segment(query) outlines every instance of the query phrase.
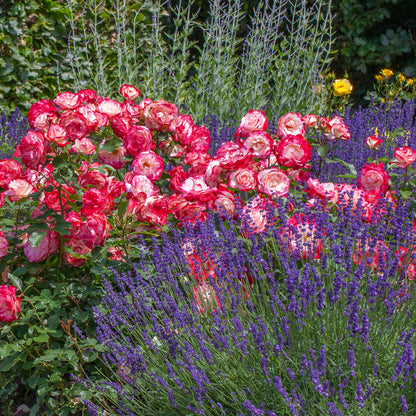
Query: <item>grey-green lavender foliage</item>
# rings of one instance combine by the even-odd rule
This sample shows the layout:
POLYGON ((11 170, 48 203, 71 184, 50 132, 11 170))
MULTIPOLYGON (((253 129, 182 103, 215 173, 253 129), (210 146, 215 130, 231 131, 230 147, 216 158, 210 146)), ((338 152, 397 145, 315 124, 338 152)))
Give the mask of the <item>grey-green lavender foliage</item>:
POLYGON ((210 16, 205 23, 198 21, 198 14, 192 13, 194 1, 181 1, 173 8, 167 0, 130 2, 126 0, 113 0, 111 9, 105 8, 104 0, 86 0, 81 8, 75 0, 69 0, 71 34, 68 44, 68 58, 74 73, 74 90, 93 87, 102 97, 113 93, 123 84, 128 83, 140 88, 144 96, 154 99, 162 98, 184 107, 197 120, 214 114, 230 122, 241 117, 250 109, 264 109, 269 116, 280 115, 290 111, 322 113, 324 107, 325 93, 320 76, 324 74, 331 59, 330 54, 333 41, 331 7, 331 0, 319 0, 308 6, 306 0, 266 0, 260 3, 251 17, 248 33, 244 39, 238 36, 244 17, 242 0, 210 0, 210 16), (204 45, 200 49, 191 38, 197 29, 203 29, 204 45))

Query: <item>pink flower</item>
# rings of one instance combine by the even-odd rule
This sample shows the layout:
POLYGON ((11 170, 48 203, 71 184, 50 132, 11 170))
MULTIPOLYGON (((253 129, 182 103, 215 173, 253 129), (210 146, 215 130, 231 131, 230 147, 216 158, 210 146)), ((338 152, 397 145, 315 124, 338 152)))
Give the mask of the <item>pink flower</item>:
POLYGON ((122 112, 122 105, 120 102, 113 100, 105 98, 103 99, 102 99, 97 108, 98 112, 102 113, 108 116, 110 119, 118 115, 122 112))
POLYGON ((62 113, 60 118, 58 124, 66 130, 68 137, 71 141, 75 141, 76 139, 80 139, 84 137, 88 134, 90 130, 87 119, 78 111, 67 110, 62 113))
POLYGON ((18 150, 22 159, 23 164, 28 168, 38 170, 43 163, 45 163, 46 157, 46 150, 44 144, 44 139, 42 134, 34 131, 30 129, 26 136, 22 138, 22 139, 17 147, 17 151, 18 150))
POLYGON ((338 192, 335 184, 330 182, 321 183, 318 179, 310 178, 307 182, 308 187, 306 191, 309 197, 312 198, 316 197, 320 199, 323 204, 326 201, 336 203, 338 202, 338 192))
POLYGON ((219 160, 221 166, 226 170, 231 171, 235 170, 239 168, 248 167, 253 160, 253 156, 252 152, 248 149, 244 148, 239 144, 235 142, 230 141, 228 142, 224 142, 216 152, 215 156, 215 160, 219 160))
POLYGON ((82 104, 83 103, 95 103, 97 99, 97 95, 96 91, 89 89, 83 89, 79 91, 78 94, 80 96, 82 104))
POLYGON ((221 165, 221 160, 212 160, 208 163, 204 176, 204 178, 207 184, 211 186, 215 186, 219 183, 220 183, 222 179, 221 176, 224 170, 224 169, 221 165))
POLYGON ((87 155, 93 154, 96 150, 95 146, 90 139, 84 137, 81 139, 76 139, 71 149, 72 152, 87 155))
POLYGON ((79 232, 79 236, 87 248, 92 249, 96 246, 103 246, 105 241, 110 235, 111 225, 108 223, 106 215, 101 213, 91 213, 85 221, 81 224, 79 232))
POLYGON ((153 224, 161 225, 161 226, 165 225, 167 221, 168 211, 168 203, 166 197, 159 195, 155 195, 147 198, 141 206, 139 211, 139 215, 140 219, 146 222, 153 224))
POLYGON ((306 128, 313 128, 317 127, 318 119, 318 118, 316 115, 312 114, 308 114, 303 117, 304 124, 306 128))
POLYGON ((277 135, 280 138, 284 138, 289 135, 295 136, 299 135, 303 138, 305 134, 305 126, 302 118, 299 113, 287 113, 287 114, 279 118, 278 122, 277 135))
POLYGON ((287 196, 289 191, 290 184, 290 180, 286 174, 278 168, 272 167, 261 171, 257 174, 258 184, 258 190, 262 193, 264 193, 270 196, 283 197, 287 196))
POLYGON ((205 202, 213 199, 217 188, 212 188, 206 183, 203 175, 194 177, 190 177, 185 180, 180 187, 181 192, 187 200, 200 200, 201 202, 205 202))
POLYGON ((337 140, 335 139, 349 140, 351 136, 348 130, 348 128, 345 124, 342 118, 338 116, 334 116, 331 120, 325 119, 325 136, 329 140, 337 140))
POLYGON ((311 160, 311 153, 312 149, 310 144, 306 140, 299 136, 287 135, 284 139, 278 142, 275 148, 275 154, 277 158, 279 164, 283 166, 299 168, 304 166, 307 162, 311 160))
POLYGON ((211 139, 209 130, 203 126, 193 126, 191 134, 189 138, 189 147, 191 152, 207 153, 209 149, 209 145, 211 139))
POLYGON ((360 178, 358 180, 358 186, 362 189, 367 191, 376 190, 382 193, 385 193, 389 187, 388 182, 390 178, 388 174, 384 170, 383 164, 379 163, 378 165, 374 164, 365 164, 362 169, 360 178))
POLYGON ((381 138, 380 140, 376 135, 371 136, 367 137, 366 141, 366 145, 371 149, 373 150, 377 150, 377 149, 382 142, 381 138))
POLYGON ((180 115, 173 119, 169 126, 169 130, 174 133, 174 140, 178 142, 183 146, 186 146, 190 144, 190 138, 191 138, 194 125, 191 116, 187 115, 180 115))
POLYGON ((255 132, 264 132, 268 127, 268 121, 266 116, 263 111, 255 110, 251 110, 241 119, 237 134, 238 136, 245 137, 255 132))
POLYGON ((28 196, 35 191, 34 187, 31 183, 24 179, 15 179, 17 180, 13 180, 9 183, 8 190, 4 193, 9 196, 9 200, 12 201, 17 201, 28 196))
POLYGON ((176 106, 164 100, 157 100, 147 105, 144 110, 145 124, 150 130, 169 131, 169 127, 171 123, 176 117, 178 114, 178 110, 176 106))
POLYGON ((111 121, 111 127, 113 131, 116 136, 122 139, 124 139, 124 137, 129 130, 131 126, 130 119, 127 117, 115 116, 111 121))
POLYGON ((204 313, 208 311, 210 312, 213 311, 217 308, 221 309, 221 305, 219 300, 213 287, 209 284, 204 282, 199 284, 193 288, 193 292, 194 300, 196 306, 199 313, 204 313))
POLYGON ((32 246, 29 240, 26 243, 24 247, 24 252, 29 262, 39 262, 43 261, 58 250, 59 246, 58 233, 54 231, 49 230, 45 236, 41 240, 40 244, 35 247, 32 246))
POLYGON ((253 154, 255 156, 261 159, 267 158, 271 153, 273 146, 274 142, 270 135, 263 131, 256 131, 258 132, 249 133, 247 138, 243 143, 243 147, 249 149, 253 154))
POLYGON ((123 160, 127 152, 127 149, 123 146, 117 148, 112 152, 111 153, 106 151, 102 149, 99 151, 97 156, 99 161, 104 164, 106 164, 114 168, 115 169, 119 169, 123 168, 126 162, 126 161, 123 160))
POLYGON ((16 161, 12 159, 4 159, 0 161, 0 187, 6 188, 12 180, 21 178, 23 175, 23 170, 21 165, 16 161))
POLYGON ((130 155, 134 157, 138 155, 142 151, 152 150, 157 146, 153 140, 152 132, 145 126, 133 125, 124 136, 123 141, 125 147, 130 155))
POLYGON ((55 123, 58 117, 56 109, 51 101, 47 100, 42 100, 32 105, 27 116, 31 128, 38 130, 45 131, 49 128, 50 124, 55 123))
POLYGON ((12 322, 18 319, 18 313, 20 313, 21 305, 21 299, 16 297, 16 287, 9 285, 0 285, 0 322, 12 322))
POLYGON ((133 100, 137 99, 140 95, 140 90, 135 87, 130 85, 125 84, 120 87, 120 93, 125 99, 129 100, 133 100))
POLYGON ((125 182, 126 190, 138 199, 143 200, 151 196, 157 195, 159 191, 155 186, 151 180, 144 175, 137 175, 135 173, 131 180, 126 180, 125 176, 125 182))
POLYGON ((396 161, 392 162, 393 163, 398 167, 405 168, 411 164, 415 161, 416 161, 416 151, 415 151, 409 147, 405 146, 406 147, 401 147, 396 149, 394 153, 394 158, 395 156, 396 161))
POLYGON ((81 102, 81 98, 78 94, 70 92, 63 92, 58 94, 56 98, 53 101, 56 105, 62 109, 74 109, 80 106, 81 102))
POLYGON ((5 236, 3 231, 0 231, 0 258, 1 258, 8 254, 7 253, 9 244, 7 239, 5 236))
POLYGON ((82 205, 81 213, 84 217, 88 217, 92 213, 96 213, 100 212, 109 214, 111 212, 112 204, 112 200, 109 196, 106 188, 100 188, 102 189, 93 188, 89 189, 83 194, 82 199, 82 205))
POLYGON ((168 198, 168 209, 173 215, 177 219, 182 222, 186 222, 195 223, 199 221, 205 221, 208 216, 206 212, 206 206, 202 202, 196 201, 191 202, 186 200, 183 196, 179 195, 173 195, 168 198))
POLYGON ((164 169, 164 165, 163 160, 160 156, 151 150, 147 150, 139 153, 135 158, 132 163, 133 170, 136 174, 140 175, 144 175, 152 181, 160 179, 164 169))
POLYGON ((69 143, 67 139, 67 133, 65 129, 61 126, 57 124, 51 124, 47 132, 46 137, 48 140, 52 141, 58 145, 58 146, 63 147, 67 145, 69 143))
POLYGON ((241 168, 243 169, 238 169, 230 174, 228 183, 230 187, 240 189, 238 190, 247 191, 255 189, 257 184, 256 173, 251 169, 245 168, 241 168))
POLYGON ((243 219, 245 223, 245 227, 249 227, 254 233, 259 233, 263 232, 266 228, 268 219, 268 211, 272 205, 271 201, 267 201, 264 197, 257 195, 243 208, 243 219))
POLYGON ((213 205, 216 211, 220 213, 225 213, 231 216, 235 216, 236 212, 235 199, 235 195, 226 189, 225 185, 221 186, 220 184, 219 190, 216 195, 213 205))

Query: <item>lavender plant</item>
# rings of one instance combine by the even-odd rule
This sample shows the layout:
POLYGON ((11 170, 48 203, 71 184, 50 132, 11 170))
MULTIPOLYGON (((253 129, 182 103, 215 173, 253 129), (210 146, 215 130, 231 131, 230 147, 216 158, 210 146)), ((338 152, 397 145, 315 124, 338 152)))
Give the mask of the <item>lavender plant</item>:
POLYGON ((23 115, 18 107, 16 107, 13 113, 8 118, 5 112, 2 113, 0 117, 0 158, 5 159, 10 158, 14 152, 15 148, 20 141, 22 137, 24 137, 29 129, 29 124, 27 120, 23 115))
POLYGON ((387 201, 379 204, 371 223, 361 221, 359 204, 356 209, 346 202, 341 207, 341 214, 314 212, 294 201, 298 226, 288 226, 287 218, 294 215, 281 200, 276 208, 268 210, 268 232, 255 234, 247 223, 244 238, 240 234, 240 221, 210 217, 206 222, 162 238, 161 244, 154 241, 152 248, 142 247, 143 255, 131 273, 114 273, 114 284, 106 280, 102 305, 95 309, 98 342, 107 349, 103 358, 112 374, 102 386, 89 383, 91 398, 87 403, 90 414, 155 415, 203 414, 208 415, 327 415, 412 414, 416 411, 415 382, 416 378, 414 313, 415 307, 414 286, 407 269, 409 258, 403 261, 400 250, 413 247, 416 239, 408 206, 401 206, 393 216, 387 201))

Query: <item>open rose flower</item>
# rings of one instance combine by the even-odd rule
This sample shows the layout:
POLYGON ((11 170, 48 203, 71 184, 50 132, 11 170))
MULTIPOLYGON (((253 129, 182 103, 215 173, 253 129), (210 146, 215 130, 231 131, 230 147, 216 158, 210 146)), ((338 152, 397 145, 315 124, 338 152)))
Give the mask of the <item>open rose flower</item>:
POLYGON ((20 313, 21 305, 21 299, 16 297, 16 287, 11 285, 0 285, 0 322, 12 322, 18 319, 18 313, 20 313))
POLYGON ((29 240, 26 243, 24 247, 24 252, 29 262, 39 262, 43 261, 58 250, 59 246, 58 233, 55 231, 49 230, 46 235, 42 238, 41 242, 36 247, 32 246, 29 240))
POLYGON ((369 148, 373 150, 377 150, 382 141, 383 140, 379 139, 377 135, 371 135, 373 136, 368 136, 366 140, 366 144, 369 148))
POLYGON ((89 124, 86 118, 78 111, 67 110, 62 113, 60 118, 58 122, 59 125, 64 128, 70 141, 74 141, 77 139, 83 139, 81 138, 86 137, 90 130, 89 124))
POLYGON ((146 106, 144 113, 145 121, 145 125, 151 130, 165 131, 169 131, 169 127, 171 123, 176 117, 178 114, 178 110, 176 106, 164 100, 157 100, 146 106))
POLYGON ((23 171, 22 167, 19 163, 12 159, 4 159, 0 161, 0 187, 7 188, 10 182, 13 180, 21 178, 23 175, 23 171))
POLYGON ((139 218, 143 221, 162 226, 166 224, 167 220, 168 212, 168 203, 166 197, 161 195, 154 195, 147 198, 141 206, 138 213, 139 218))
POLYGON ((262 193, 264 193, 270 196, 280 197, 284 197, 288 195, 290 184, 290 180, 286 174, 281 170, 277 168, 273 167, 261 171, 257 174, 258 184, 258 190, 262 193))
POLYGON ((62 109, 74 109, 80 106, 81 102, 81 98, 78 94, 70 92, 63 92, 58 94, 56 98, 53 101, 56 105, 62 109))
POLYGON ((85 221, 81 224, 79 232, 79 237, 83 242, 87 248, 92 249, 96 246, 103 246, 105 241, 110 235, 111 225, 108 223, 106 215, 101 213, 91 213, 85 221))
POLYGON ((17 179, 10 182, 7 191, 4 193, 9 196, 9 201, 17 201, 23 198, 28 197, 31 193, 35 192, 33 185, 28 181, 24 179, 17 179))
POLYGON ((269 214, 268 214, 273 205, 270 201, 263 197, 256 195, 248 204, 244 206, 242 213, 243 223, 243 227, 245 230, 248 228, 255 233, 260 233, 264 231, 268 223, 269 214))
POLYGON ((133 125, 128 131, 125 135, 123 139, 124 146, 127 150, 127 151, 131 156, 136 157, 140 152, 149 150, 153 150, 156 146, 155 142, 153 141, 153 137, 151 132, 146 126, 133 125))
POLYGON ((369 191, 376 190, 382 193, 385 193, 389 187, 389 183, 388 182, 390 178, 388 174, 384 170, 383 164, 379 163, 378 165, 374 164, 365 164, 361 171, 361 175, 358 180, 358 186, 365 191, 369 191))
POLYGON ((305 134, 305 127, 303 119, 299 113, 287 113, 287 114, 279 118, 278 122, 277 135, 280 138, 284 138, 289 135, 295 136, 299 135, 303 138, 305 134))
POLYGON ((23 164, 28 168, 36 170, 45 162, 46 158, 46 152, 43 135, 40 133, 30 130, 25 137, 23 137, 16 149, 19 153, 22 159, 23 164))
POLYGON ((156 153, 150 150, 142 152, 140 152, 135 158, 132 163, 133 170, 136 174, 140 175, 144 175, 152 181, 159 180, 164 170, 164 166, 163 159, 156 153))
POLYGON ((396 149, 394 153, 395 161, 390 163, 397 165, 396 166, 398 167, 405 168, 411 164, 416 161, 416 151, 407 146, 403 147, 401 147, 396 149))
POLYGON ((122 104, 117 101, 105 98, 103 99, 102 99, 97 108, 100 113, 103 113, 107 115, 110 119, 118 115, 122 112, 122 104))
POLYGON ((285 138, 278 142, 275 148, 275 154, 277 158, 279 164, 283 166, 299 168, 304 166, 307 162, 311 160, 311 153, 312 149, 310 144, 304 139, 300 136, 295 136, 289 135, 285 137, 285 138))
POLYGON ((213 199, 217 188, 213 188, 208 185, 205 181, 203 175, 200 176, 187 178, 182 184, 180 188, 181 192, 186 199, 201 200, 199 201, 205 202, 213 199))
POLYGON ((69 142, 67 139, 67 133, 65 129, 61 126, 57 124, 51 124, 48 130, 45 138, 55 143, 59 146, 62 147, 66 146, 69 142))
POLYGON ((124 167, 126 163, 124 158, 128 150, 123 146, 121 146, 116 148, 112 153, 108 152, 102 149, 97 154, 98 159, 101 163, 106 164, 116 169, 120 169, 124 167))
POLYGON ((255 189, 257 184, 256 173, 252 170, 247 168, 243 168, 235 171, 230 174, 228 183, 230 187, 240 189, 238 190, 247 191, 255 189))
POLYGON ((79 154, 89 155, 94 154, 96 150, 95 146, 90 139, 89 139, 85 137, 84 138, 75 140, 74 143, 71 148, 71 151, 75 153, 81 153, 79 154))
POLYGON ((254 132, 259 132, 267 130, 268 126, 268 121, 266 116, 263 111, 255 110, 250 110, 241 120, 236 135, 241 137, 245 137, 254 132))
POLYGON ((47 100, 42 100, 32 105, 27 116, 31 128, 37 130, 46 131, 52 123, 55 123, 58 118, 57 110, 51 101, 47 100))
POLYGON ((265 159, 269 157, 272 151, 273 146, 274 142, 270 135, 263 131, 258 131, 249 134, 245 141, 243 142, 243 146, 252 151, 253 155, 261 159, 265 159))

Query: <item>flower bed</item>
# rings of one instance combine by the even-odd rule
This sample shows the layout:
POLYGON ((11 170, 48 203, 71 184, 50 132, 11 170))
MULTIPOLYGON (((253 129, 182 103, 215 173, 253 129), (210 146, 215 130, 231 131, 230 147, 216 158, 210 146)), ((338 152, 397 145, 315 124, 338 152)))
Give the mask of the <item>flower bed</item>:
POLYGON ((394 147, 394 155, 379 150, 388 139, 374 131, 366 137, 367 155, 360 168, 336 155, 352 137, 344 119, 289 113, 279 118, 272 132, 264 112, 252 109, 241 120, 232 140, 218 143, 210 154, 211 132, 164 100, 139 99, 140 90, 125 84, 120 89, 124 102, 98 96, 93 90, 60 93, 53 101, 43 100, 32 105, 28 117, 31 128, 21 140, 12 158, 0 160, 1 208, 0 260, 4 285, 0 287, 0 318, 2 322, 0 350, 3 390, 17 409, 17 396, 35 391, 31 413, 68 414, 77 412, 83 400, 94 415, 97 404, 112 413, 118 407, 123 414, 319 414, 367 414, 377 404, 385 414, 416 409, 412 388, 414 344, 412 322, 415 224, 413 219, 416 152, 406 142, 394 147), (328 166, 341 166, 346 169, 337 181, 328 179, 328 166), (387 388, 393 399, 385 403, 381 395, 387 388))

